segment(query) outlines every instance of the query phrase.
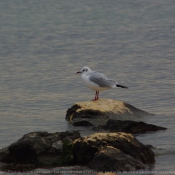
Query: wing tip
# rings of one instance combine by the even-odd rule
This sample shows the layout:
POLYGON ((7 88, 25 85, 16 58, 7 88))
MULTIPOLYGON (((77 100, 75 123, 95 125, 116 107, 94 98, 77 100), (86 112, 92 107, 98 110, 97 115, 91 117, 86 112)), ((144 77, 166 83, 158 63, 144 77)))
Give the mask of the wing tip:
POLYGON ((126 86, 121 85, 117 84, 116 83, 116 87, 124 88, 128 89, 128 87, 126 86))

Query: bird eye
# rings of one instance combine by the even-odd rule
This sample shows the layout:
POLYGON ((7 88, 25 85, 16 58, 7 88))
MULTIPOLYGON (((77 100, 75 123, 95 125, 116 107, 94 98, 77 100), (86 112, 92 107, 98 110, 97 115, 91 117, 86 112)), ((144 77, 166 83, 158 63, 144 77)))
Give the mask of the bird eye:
POLYGON ((86 69, 83 69, 83 73, 85 70, 86 69))
POLYGON ((86 73, 88 70, 89 69, 86 69, 86 73))

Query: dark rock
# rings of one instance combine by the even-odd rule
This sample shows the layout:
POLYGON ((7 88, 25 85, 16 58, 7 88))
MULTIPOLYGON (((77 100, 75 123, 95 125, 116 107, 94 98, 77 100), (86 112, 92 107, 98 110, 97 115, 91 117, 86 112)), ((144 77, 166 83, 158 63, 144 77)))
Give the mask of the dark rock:
MULTIPOLYGON (((154 163, 154 154, 150 148, 151 147, 146 146, 141 143, 131 134, 124 133, 120 132, 116 133, 98 133, 88 136, 81 138, 79 132, 76 131, 72 132, 59 132, 55 133, 39 132, 33 132, 25 135, 19 140, 8 147, 0 150, 0 161, 6 163, 10 163, 9 166, 12 164, 11 169, 17 170, 24 169, 28 169, 44 165, 51 166, 78 165, 88 165, 93 168, 101 170, 129 170, 144 168, 146 167, 141 164, 150 164, 154 163), (107 164, 104 159, 113 161, 112 165, 107 164), (92 166, 93 162, 97 161, 99 160, 98 166, 92 166), (100 168, 100 164, 105 165, 102 169, 100 168), (116 158, 112 157, 113 154, 119 157, 116 158), (128 164, 123 165, 124 160, 128 164), (118 167, 116 165, 118 161, 118 167)), ((8 169, 10 168, 6 166, 8 169)))
POLYGON ((89 168, 94 169, 97 171, 132 171, 140 169, 146 169, 144 168, 148 167, 139 161, 126 154, 125 154, 120 150, 111 146, 108 146, 101 149, 101 150, 96 153, 93 159, 89 164, 89 168))
POLYGON ((145 164, 149 164, 154 163, 154 154, 152 150, 148 147, 139 142, 133 135, 120 132, 118 133, 97 133, 82 138, 76 139, 73 143, 73 153, 76 164, 86 165, 87 164, 94 158, 94 156, 102 147, 111 146, 118 149, 124 153, 124 154, 128 155, 137 160, 145 164))
MULTIPOLYGON (((37 166, 33 164, 9 164, 0 162, 0 168, 1 172, 4 171, 2 172, 7 172, 8 175, 10 173, 15 174, 15 172, 19 172, 19 174, 23 174, 21 173, 25 171, 25 172, 29 171, 28 172, 35 169, 36 167, 37 169, 37 166)), ((2 174, 5 175, 5 173, 2 174)))
MULTIPOLYGON (((0 152, 4 153, 1 153, 0 161, 3 162, 7 163, 26 164, 33 164, 50 165, 54 165, 64 164, 64 163, 63 157, 68 156, 64 153, 68 153, 66 145, 68 145, 74 140, 78 138, 80 138, 80 136, 79 132, 75 131, 71 132, 65 131, 67 132, 58 132, 54 133, 42 132, 33 132, 25 135, 19 140, 11 145, 3 151, 2 149, 0 152)), ((68 158, 65 159, 68 160, 68 158)))
POLYGON ((95 126, 93 124, 88 121, 84 120, 80 121, 77 121, 73 122, 73 126, 95 126))
MULTIPOLYGON (((75 112, 75 113, 68 117, 68 115, 65 116, 67 116, 66 120, 67 120, 71 123, 73 123, 74 127, 77 123, 78 124, 82 123, 83 120, 83 123, 85 118, 86 120, 86 124, 87 122, 91 123, 91 126, 95 126, 94 125, 98 126, 100 124, 104 124, 110 119, 108 115, 97 110, 83 110, 81 111, 75 112)), ((74 109, 74 106, 73 107, 74 109)))
POLYGON ((74 105, 70 108, 67 110, 66 116, 66 120, 71 120, 71 116, 79 109, 82 107, 76 104, 74 105))
POLYGON ((152 115, 142 110, 138 109, 131 105, 123 102, 110 99, 101 99, 94 101, 80 102, 75 104, 70 108, 67 110, 66 119, 70 123, 72 123, 76 121, 81 121, 85 118, 87 119, 85 120, 91 123, 95 126, 104 125, 109 119, 126 120, 135 120, 143 116, 148 115, 152 115))
POLYGON ((101 127, 103 129, 108 130, 112 132, 123 132, 135 134, 139 134, 144 133, 150 131, 166 130, 166 128, 164 127, 154 125, 150 124, 146 124, 146 123, 140 121, 140 122, 133 121, 127 120, 124 121, 120 120, 115 120, 111 119, 106 123, 107 124, 101 127))

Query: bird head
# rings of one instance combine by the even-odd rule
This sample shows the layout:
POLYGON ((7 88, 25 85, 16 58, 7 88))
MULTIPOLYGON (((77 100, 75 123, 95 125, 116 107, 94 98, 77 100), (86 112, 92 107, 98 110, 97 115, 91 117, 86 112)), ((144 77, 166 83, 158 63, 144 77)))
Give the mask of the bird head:
POLYGON ((80 73, 84 74, 85 73, 91 72, 91 69, 89 67, 85 66, 81 69, 81 70, 77 72, 77 74, 80 73))

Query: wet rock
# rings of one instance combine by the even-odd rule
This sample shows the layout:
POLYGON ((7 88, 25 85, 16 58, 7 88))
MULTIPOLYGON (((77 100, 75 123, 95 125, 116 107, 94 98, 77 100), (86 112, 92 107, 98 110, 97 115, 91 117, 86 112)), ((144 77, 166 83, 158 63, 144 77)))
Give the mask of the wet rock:
POLYGON ((108 146, 101 149, 101 150, 96 153, 93 159, 89 164, 89 168, 94 169, 97 171, 132 171, 140 169, 146 169, 144 168, 148 167, 139 161, 126 154, 125 154, 120 150, 111 146, 108 146))
POLYGON ((124 121, 120 120, 116 120, 110 119, 106 124, 99 128, 104 129, 112 132, 116 131, 114 132, 123 132, 135 134, 139 134, 151 131, 166 130, 167 128, 159 126, 154 125, 152 124, 148 124, 140 121, 140 122, 133 121, 127 120, 124 121))
POLYGON ((81 102, 77 103, 67 110, 66 119, 68 121, 71 123, 72 123, 76 121, 80 121, 85 120, 91 123, 95 126, 104 125, 109 119, 126 120, 135 120, 139 118, 140 117, 147 115, 152 115, 142 110, 138 109, 131 105, 123 102, 110 99, 98 99, 100 100, 93 101, 81 102))
POLYGON ((65 161, 64 157, 66 150, 66 145, 78 138, 80 138, 80 136, 79 132, 75 131, 71 132, 65 131, 67 132, 58 132, 54 133, 42 132, 33 132, 25 135, 20 139, 16 142, 12 144, 7 148, 1 150, 0 159, 1 162, 10 163, 22 164, 49 165, 57 165, 61 164, 68 163, 68 157, 67 156, 65 161))
POLYGON ((131 134, 124 133, 120 132, 116 133, 98 133, 83 137, 80 137, 79 132, 75 131, 70 132, 65 132, 50 133, 46 132, 33 132, 25 135, 20 139, 16 142, 12 144, 8 147, 0 150, 0 161, 2 162, 9 163, 6 169, 20 170, 22 171, 28 169, 36 167, 40 167, 44 165, 51 166, 84 165, 88 165, 92 168, 98 170, 102 170, 106 171, 111 170, 117 171, 122 170, 133 170, 147 167, 143 164, 150 164, 154 163, 154 154, 150 147, 146 146, 141 143, 131 134), (110 159, 113 163, 110 166, 107 161, 105 163, 105 159, 109 161, 110 159), (99 162, 93 166, 95 161, 99 162), (122 162, 127 162, 124 166, 122 162), (100 164, 105 166, 100 168, 100 164))
POLYGON ((109 146, 111 146, 117 149, 118 149, 125 154, 132 157, 134 159, 144 164, 151 164, 155 162, 154 158, 154 154, 152 150, 148 147, 139 142, 132 134, 128 134, 120 132, 116 133, 97 133, 74 140, 73 145, 73 150, 74 160, 77 164, 86 165, 91 161, 92 161, 96 153, 104 147, 109 146))
POLYGON ((73 126, 95 126, 93 124, 88 121, 84 120, 80 121, 77 121, 73 122, 73 126))

